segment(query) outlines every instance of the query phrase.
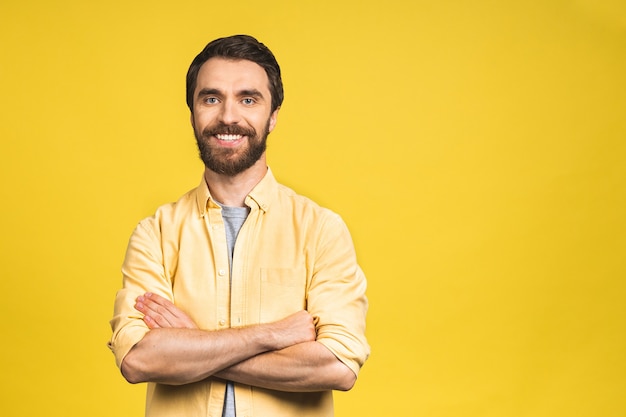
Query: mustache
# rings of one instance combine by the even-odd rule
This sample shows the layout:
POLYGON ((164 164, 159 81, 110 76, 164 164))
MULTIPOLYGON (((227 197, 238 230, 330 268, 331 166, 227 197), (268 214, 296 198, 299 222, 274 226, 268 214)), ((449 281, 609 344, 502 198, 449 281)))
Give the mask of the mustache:
POLYGON ((236 135, 249 136, 247 137, 251 138, 255 137, 257 133, 255 129, 243 127, 238 125, 227 125, 223 123, 216 124, 218 125, 206 127, 202 132, 202 136, 206 138, 219 134, 236 135))

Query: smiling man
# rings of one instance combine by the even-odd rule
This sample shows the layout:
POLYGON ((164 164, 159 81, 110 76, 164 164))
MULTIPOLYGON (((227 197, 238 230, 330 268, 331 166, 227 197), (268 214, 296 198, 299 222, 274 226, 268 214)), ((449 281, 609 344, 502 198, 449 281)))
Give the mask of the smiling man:
POLYGON ((333 416, 332 390, 351 390, 370 350, 365 337, 366 280, 357 262, 349 231, 339 216, 278 183, 266 163, 266 136, 275 128, 283 96, 280 68, 270 50, 251 36, 238 35, 210 42, 191 64, 187 76, 187 103, 191 112, 191 122, 205 168, 201 184, 174 203, 161 206, 154 215, 140 222, 131 237, 123 266, 123 288, 117 293, 112 324, 113 335, 109 344, 124 377, 131 383, 148 382, 146 416, 299 416, 333 416))

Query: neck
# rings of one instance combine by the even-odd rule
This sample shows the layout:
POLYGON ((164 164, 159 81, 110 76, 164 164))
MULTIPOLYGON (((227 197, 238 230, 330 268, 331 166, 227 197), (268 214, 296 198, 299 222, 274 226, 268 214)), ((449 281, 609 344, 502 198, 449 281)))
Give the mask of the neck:
POLYGON ((254 187, 260 182, 267 172, 266 160, 262 156, 253 166, 242 172, 234 176, 228 176, 217 173, 205 167, 204 177, 209 188, 211 195, 215 200, 224 205, 234 207, 245 207, 245 199, 254 187))

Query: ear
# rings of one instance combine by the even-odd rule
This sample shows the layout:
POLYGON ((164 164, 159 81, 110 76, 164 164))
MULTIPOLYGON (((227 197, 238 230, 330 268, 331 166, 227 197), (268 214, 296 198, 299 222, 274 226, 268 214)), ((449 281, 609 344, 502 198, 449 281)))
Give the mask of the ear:
POLYGON ((270 118, 269 123, 268 133, 273 131, 276 125, 277 121, 278 113, 280 109, 280 107, 279 107, 271 114, 270 118))
POLYGON ((193 112, 190 112, 190 120, 192 127, 194 130, 195 132, 195 127, 194 116, 193 112))

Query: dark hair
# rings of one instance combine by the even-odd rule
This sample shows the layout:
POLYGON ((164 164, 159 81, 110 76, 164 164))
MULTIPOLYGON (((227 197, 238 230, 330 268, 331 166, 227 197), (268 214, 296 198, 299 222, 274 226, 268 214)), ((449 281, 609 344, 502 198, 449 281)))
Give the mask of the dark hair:
POLYGON ((272 102, 272 112, 278 108, 283 103, 284 93, 281 77, 280 68, 272 52, 263 44, 257 41, 254 37, 247 35, 235 35, 228 37, 220 38, 211 42, 195 57, 190 66, 187 74, 186 83, 186 100, 189 108, 193 113, 193 103, 198 74, 202 65, 211 58, 218 57, 235 60, 248 60, 254 62, 263 68, 268 76, 269 86, 272 102))

